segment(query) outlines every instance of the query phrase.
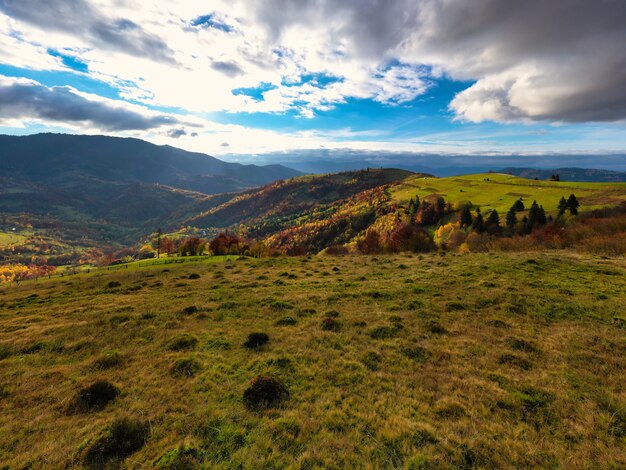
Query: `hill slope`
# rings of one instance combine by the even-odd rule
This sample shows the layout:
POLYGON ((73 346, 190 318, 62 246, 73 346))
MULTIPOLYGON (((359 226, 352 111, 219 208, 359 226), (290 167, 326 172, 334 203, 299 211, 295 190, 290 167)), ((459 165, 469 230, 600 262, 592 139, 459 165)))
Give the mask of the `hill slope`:
POLYGON ((0 258, 19 252, 24 260, 36 253, 44 253, 49 257, 75 250, 116 246, 135 243, 138 239, 162 226, 167 227, 172 219, 171 214, 181 212, 210 194, 237 191, 297 175, 296 171, 280 166, 262 167, 227 163, 206 155, 188 152, 168 146, 158 146, 136 139, 125 139, 100 136, 82 136, 51 134, 40 134, 26 137, 0 136, 0 234, 16 231, 26 240, 17 251, 8 244, 0 243, 0 258))
POLYGON ((149 422, 150 430, 121 468, 498 468, 625 468, 626 373, 624 260, 567 254, 487 254, 440 257, 436 254, 413 256, 283 258, 173 264, 86 273, 52 280, 43 279, 0 290, 0 461, 9 468, 75 468, 95 455, 117 457, 102 440, 114 420, 125 417, 130 437, 149 422), (248 410, 242 398, 252 379, 260 375, 276 377, 288 390, 290 397, 270 410, 248 410), (80 412, 67 412, 84 389, 101 379, 118 387, 120 394, 80 412), (266 332, 270 342, 257 350, 244 347, 248 333, 266 332), (198 313, 182 313, 193 305, 198 313))
POLYGON ((596 169, 572 168, 543 169, 525 168, 519 168, 511 167, 498 171, 498 173, 510 174, 529 179, 548 180, 553 174, 559 174, 561 181, 580 182, 626 182, 626 172, 596 169))

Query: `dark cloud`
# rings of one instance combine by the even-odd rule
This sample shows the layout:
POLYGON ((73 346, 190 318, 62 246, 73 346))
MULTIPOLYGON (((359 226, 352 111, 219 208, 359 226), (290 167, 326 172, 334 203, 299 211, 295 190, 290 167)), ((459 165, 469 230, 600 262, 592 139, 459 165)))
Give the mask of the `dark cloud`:
POLYGON ((332 44, 346 44, 346 54, 381 61, 396 59, 416 65, 430 65, 436 75, 443 74, 456 79, 477 82, 452 101, 451 108, 458 116, 469 121, 494 120, 498 121, 537 120, 574 122, 597 121, 618 121, 626 118, 626 3, 622 0, 473 0, 366 0, 263 0, 256 3, 256 16, 274 41, 279 42, 286 28, 299 24, 324 29, 332 44))
POLYGON ((188 134, 184 128, 179 128, 177 129, 172 129, 167 132, 167 134, 169 137, 177 139, 188 134))
POLYGON ((66 123, 77 123, 86 124, 99 129, 111 131, 147 130, 166 125, 174 125, 180 122, 176 119, 165 115, 147 116, 125 108, 115 106, 109 102, 95 101, 75 93, 70 87, 55 87, 49 88, 38 83, 32 82, 4 80, 0 76, 0 118, 15 119, 36 119, 66 123))
POLYGON ((243 74, 244 72, 238 64, 234 62, 218 61, 214 61, 212 64, 212 68, 232 78, 243 74))
POLYGON ((0 10, 12 18, 32 24, 44 30, 54 30, 80 37, 96 46, 125 53, 133 56, 144 57, 159 61, 174 62, 173 52, 162 39, 145 31, 138 24, 126 19, 108 18, 85 0, 0 0, 0 10))

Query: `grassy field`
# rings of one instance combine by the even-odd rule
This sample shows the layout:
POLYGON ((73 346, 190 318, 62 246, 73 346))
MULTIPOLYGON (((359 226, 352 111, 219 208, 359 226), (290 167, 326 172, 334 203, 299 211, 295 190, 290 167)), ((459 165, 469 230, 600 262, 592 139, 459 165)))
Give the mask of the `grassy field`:
POLYGON ((441 195, 451 203, 470 201, 476 206, 480 206, 484 213, 495 209, 501 214, 505 214, 517 199, 522 198, 528 208, 534 199, 542 205, 548 214, 556 215, 559 200, 562 196, 567 199, 570 194, 575 194, 581 204, 581 209, 586 211, 607 206, 616 206, 626 199, 626 183, 593 183, 536 181, 503 174, 479 174, 458 177, 436 178, 410 177, 391 190, 395 200, 405 203, 417 194, 421 198, 433 194, 441 195))
POLYGON ((194 262, 111 271, 97 270, 59 279, 30 281, 19 287, 0 287, 0 462, 10 468, 117 468, 445 468, 624 468, 626 464, 626 282, 626 261, 564 253, 397 256, 242 259, 222 263, 194 262), (252 378, 267 374, 283 382, 290 396, 270 409, 250 409, 242 398, 252 378), (101 379, 114 385, 120 392, 107 405, 86 408, 81 390, 101 379), (254 350, 243 346, 251 332, 267 333, 270 342, 254 350))

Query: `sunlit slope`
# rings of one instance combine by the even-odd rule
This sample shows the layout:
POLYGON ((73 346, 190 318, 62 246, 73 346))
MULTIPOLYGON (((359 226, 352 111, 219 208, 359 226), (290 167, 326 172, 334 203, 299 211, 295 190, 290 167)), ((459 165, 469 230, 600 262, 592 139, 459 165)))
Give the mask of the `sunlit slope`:
POLYGON ((452 203, 470 201, 475 206, 480 206, 483 212, 495 209, 501 213, 506 212, 519 197, 530 203, 535 200, 544 207, 548 214, 556 214, 559 198, 575 194, 581 204, 581 210, 590 210, 608 206, 615 206, 626 199, 626 183, 596 183, 540 181, 526 179, 504 174, 478 174, 474 175, 441 178, 410 177, 391 189, 392 198, 397 202, 403 204, 416 195, 422 198, 436 193, 452 203))

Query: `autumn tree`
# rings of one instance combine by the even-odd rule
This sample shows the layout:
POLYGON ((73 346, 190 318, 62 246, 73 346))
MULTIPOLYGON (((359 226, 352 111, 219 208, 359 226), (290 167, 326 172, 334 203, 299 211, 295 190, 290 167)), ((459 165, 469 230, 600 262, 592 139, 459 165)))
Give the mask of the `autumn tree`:
POLYGON ((201 239, 197 237, 189 237, 184 239, 179 247, 178 251, 181 256, 198 256, 203 254, 206 249, 206 241, 201 239))
POLYGON ((371 228, 366 231, 365 237, 357 242, 357 248, 361 253, 366 254, 377 254, 382 252, 382 244, 380 236, 378 232, 371 228))

